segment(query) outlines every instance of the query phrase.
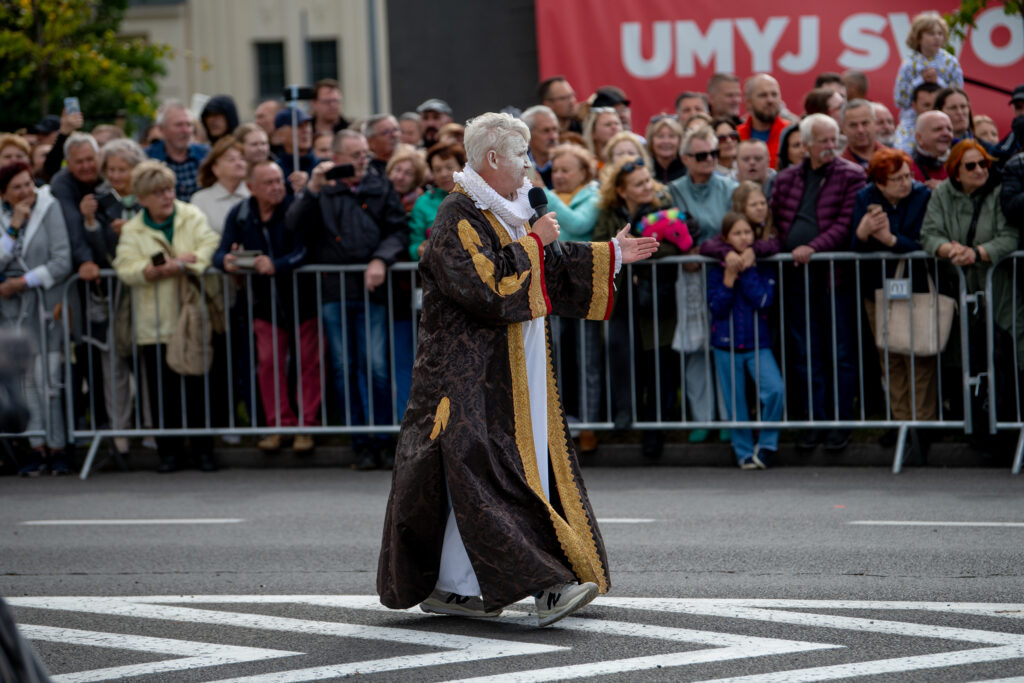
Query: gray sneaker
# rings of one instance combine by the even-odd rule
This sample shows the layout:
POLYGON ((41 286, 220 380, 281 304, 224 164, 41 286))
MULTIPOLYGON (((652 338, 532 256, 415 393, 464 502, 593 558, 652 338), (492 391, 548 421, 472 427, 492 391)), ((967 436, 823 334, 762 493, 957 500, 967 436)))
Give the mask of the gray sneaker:
POLYGON ((430 596, 419 605, 422 611, 428 613, 475 618, 496 618, 503 612, 500 608, 494 611, 485 611, 482 599, 477 596, 464 596, 454 593, 435 589, 430 596))
POLYGON ((558 584, 535 595, 538 623, 538 627, 545 627, 558 621, 586 605, 594 599, 599 593, 598 585, 590 582, 580 584, 576 583, 558 584))

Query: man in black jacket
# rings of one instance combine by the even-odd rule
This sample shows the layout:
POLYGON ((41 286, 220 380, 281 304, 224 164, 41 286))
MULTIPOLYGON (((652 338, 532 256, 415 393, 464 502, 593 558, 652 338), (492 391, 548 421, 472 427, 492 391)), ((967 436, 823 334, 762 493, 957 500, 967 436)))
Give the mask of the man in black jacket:
MULTIPOLYGON (((288 228, 297 232, 309 251, 308 262, 335 265, 366 264, 365 272, 328 273, 322 277, 323 298, 322 313, 326 338, 332 361, 335 388, 344 414, 351 415, 351 425, 391 424, 403 407, 392 406, 387 333, 387 270, 408 248, 409 237, 405 213, 397 193, 386 179, 368 170, 371 155, 365 138, 352 130, 339 131, 333 143, 333 160, 317 165, 305 190, 300 193, 286 215, 288 228), (336 166, 341 166, 342 178, 328 179, 325 174, 336 166)), ((353 436, 358 469, 371 469, 381 464, 390 465, 389 439, 383 434, 353 436)))

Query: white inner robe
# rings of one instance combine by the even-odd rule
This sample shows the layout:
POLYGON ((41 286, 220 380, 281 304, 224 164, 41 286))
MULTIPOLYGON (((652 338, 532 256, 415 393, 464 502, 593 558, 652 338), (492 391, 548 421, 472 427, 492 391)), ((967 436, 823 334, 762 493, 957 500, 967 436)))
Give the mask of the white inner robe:
MULTIPOLYGON (((535 455, 544 495, 549 498, 547 411, 547 383, 545 318, 541 316, 522 324, 530 409, 535 455)), ((481 596, 481 590, 458 529, 449 491, 449 511, 444 536, 437 588, 443 591, 456 593, 465 596, 481 596)), ((514 242, 528 234, 525 226, 511 227, 497 216, 514 242)))

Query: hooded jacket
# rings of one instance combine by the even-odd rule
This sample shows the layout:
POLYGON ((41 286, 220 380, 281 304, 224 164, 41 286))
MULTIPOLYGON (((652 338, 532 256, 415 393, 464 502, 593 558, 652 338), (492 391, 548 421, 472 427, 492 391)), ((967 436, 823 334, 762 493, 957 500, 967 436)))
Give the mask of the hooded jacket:
POLYGON ((221 137, 229 136, 239 125, 239 118, 234 100, 228 95, 218 95, 211 98, 202 110, 200 118, 208 139, 211 145, 215 144, 221 137), (224 115, 227 123, 227 130, 222 136, 215 136, 211 134, 206 121, 207 117, 216 114, 224 115))

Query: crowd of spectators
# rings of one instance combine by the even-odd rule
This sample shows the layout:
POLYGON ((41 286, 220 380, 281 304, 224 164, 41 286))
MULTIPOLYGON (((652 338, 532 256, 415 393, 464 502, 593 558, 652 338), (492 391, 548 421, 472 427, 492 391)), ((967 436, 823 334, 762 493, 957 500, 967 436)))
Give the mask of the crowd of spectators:
MULTIPOLYGON (((422 257, 435 215, 467 161, 461 131, 447 102, 431 97, 414 111, 347 120, 337 81, 316 82, 308 110, 269 99, 244 123, 230 95, 213 96, 197 116, 179 101, 165 101, 139 144, 108 123, 83 133, 83 114, 63 112, 25 130, 0 135, 0 324, 23 326, 38 348, 26 385, 33 435, 23 475, 70 472, 63 402, 74 406, 74 419, 114 430, 192 427, 203 434, 155 438, 162 473, 180 469, 189 453, 203 471, 218 469, 211 432, 247 420, 267 427, 258 444, 267 453, 283 448, 287 426, 295 453, 314 449, 314 436, 297 432, 329 415, 349 426, 391 425, 402 417, 414 358, 415 277, 389 268, 422 257), (183 352, 174 341, 189 312, 196 311, 204 332, 183 352), (291 273, 302 265, 321 265, 323 274, 291 273), (69 385, 62 376, 64 355, 73 360, 69 385), (79 277, 64 299, 62 285, 72 273, 79 277), (228 386, 240 405, 228 405, 228 386)), ((912 51, 891 83, 873 90, 861 72, 820 73, 805 93, 783 93, 771 74, 714 74, 704 92, 683 92, 647 122, 633 121, 627 93, 614 85, 600 88, 581 102, 566 77, 548 78, 521 117, 530 130, 531 182, 544 189, 568 240, 609 240, 627 221, 636 234, 656 234, 662 244, 653 261, 620 271, 610 324, 556 320, 552 331, 570 421, 611 421, 620 430, 634 422, 694 421, 690 442, 706 441, 715 420, 778 420, 787 394, 790 420, 848 421, 880 410, 869 406, 872 378, 895 420, 933 421, 940 411, 940 390, 937 358, 858 354, 859 319, 875 326, 875 291, 897 271, 895 259, 874 270, 812 257, 835 252, 926 252, 962 269, 969 292, 984 289, 987 269, 1018 247, 1024 214, 1024 84, 1012 91, 1013 127, 1001 136, 991 114, 973 112, 942 16, 928 11, 914 18, 906 41, 912 51), (658 268, 661 258, 699 254, 711 259, 658 268), (763 260, 779 253, 791 255, 784 267, 763 260), (896 112, 879 101, 892 94, 896 112)), ((764 468, 779 444, 777 430, 723 432, 743 469, 764 468)), ((359 469, 391 466, 394 443, 388 434, 362 430, 351 439, 359 469)), ((850 441, 849 429, 808 429, 797 438, 797 448, 842 450, 850 441)), ((1002 330, 1017 329, 1012 288, 1011 280, 997 279, 993 313, 1002 330)), ((644 429, 643 455, 660 457, 665 434, 644 429)), ((929 291, 928 265, 910 263, 913 291, 929 291)), ((584 454, 599 447, 595 432, 583 430, 578 441, 584 454)), ((113 446, 125 455, 131 444, 120 435, 113 446)))

